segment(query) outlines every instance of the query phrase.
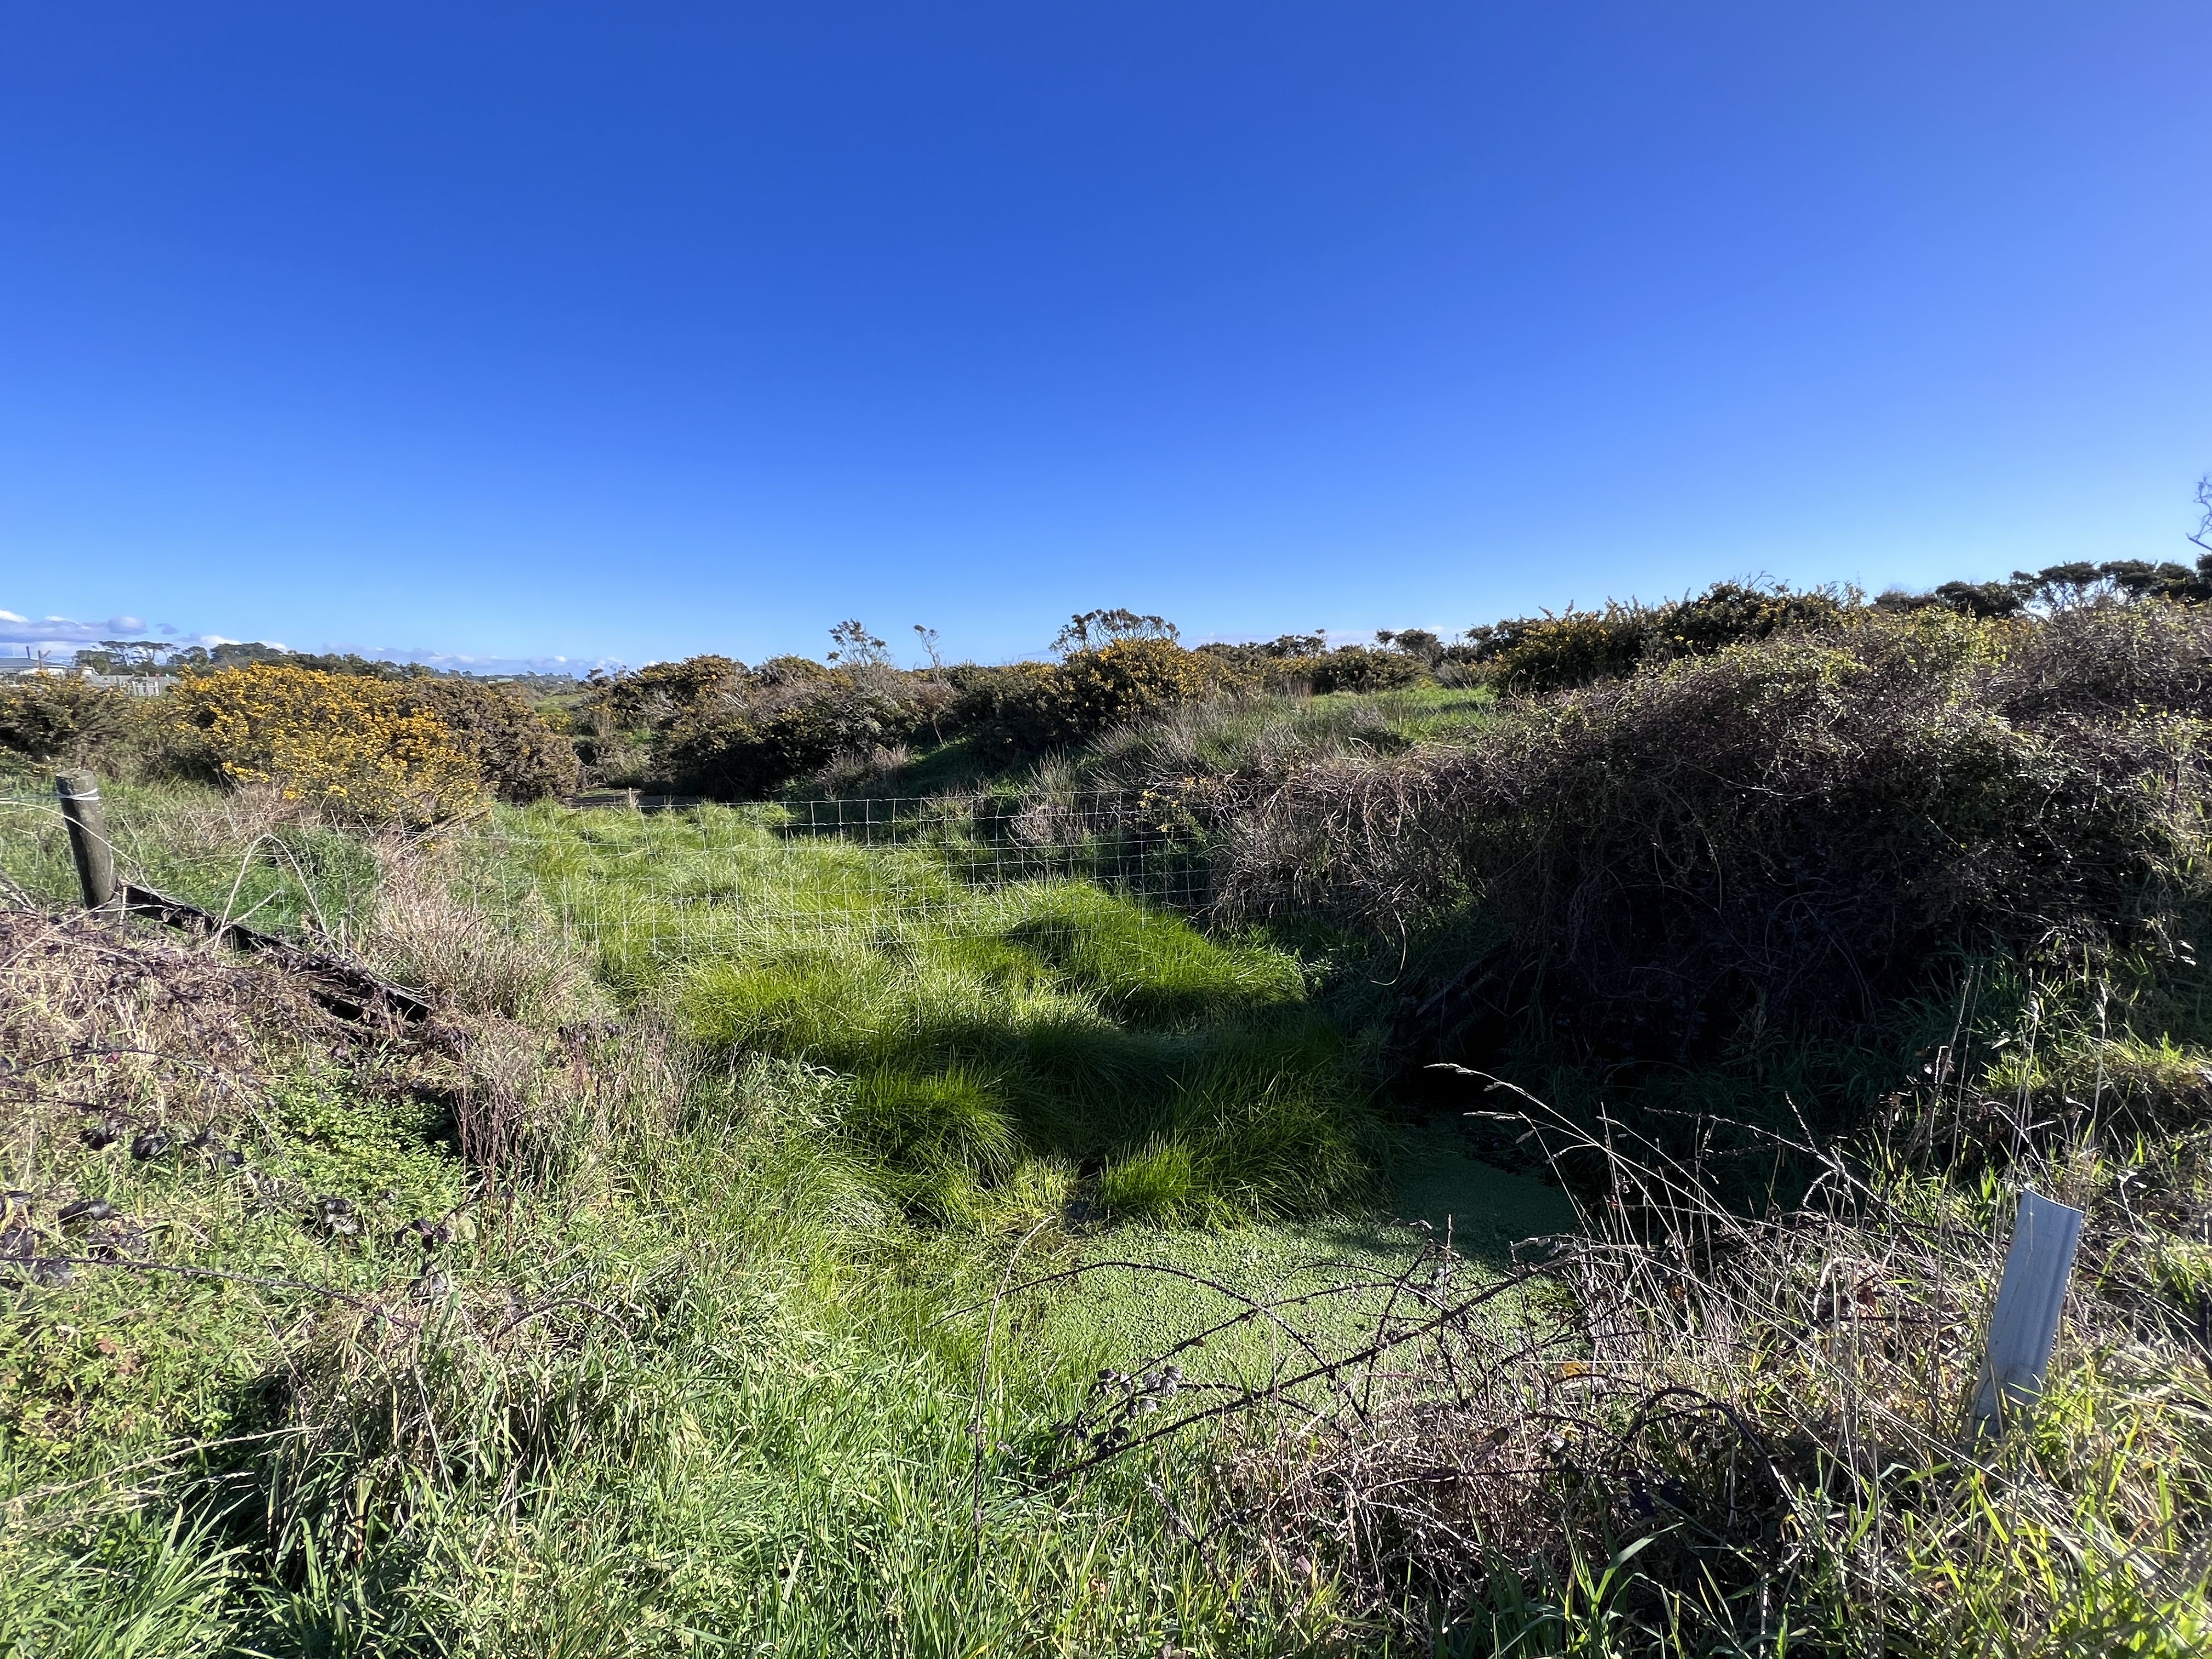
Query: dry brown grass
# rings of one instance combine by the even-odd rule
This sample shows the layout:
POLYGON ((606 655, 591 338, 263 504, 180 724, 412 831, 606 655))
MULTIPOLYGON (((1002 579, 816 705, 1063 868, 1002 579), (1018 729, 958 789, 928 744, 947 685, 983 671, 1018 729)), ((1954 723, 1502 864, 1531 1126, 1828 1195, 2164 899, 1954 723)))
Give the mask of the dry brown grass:
POLYGON ((373 842, 379 875, 374 906, 358 944, 366 958, 397 981, 425 990, 453 1013, 550 1028, 599 1011, 586 964, 533 890, 503 915, 465 902, 459 891, 464 848, 455 842, 386 836, 373 842))
POLYGON ((179 1144, 204 1129, 231 1139, 250 1127, 270 1061, 352 1047, 362 1034, 331 1016, 307 990, 272 967, 191 945, 155 928, 116 926, 85 915, 0 908, 0 1086, 8 1091, 9 1138, 21 1168, 32 1167, 34 1140, 113 1124, 122 1139, 146 1130, 170 1133, 179 1144))

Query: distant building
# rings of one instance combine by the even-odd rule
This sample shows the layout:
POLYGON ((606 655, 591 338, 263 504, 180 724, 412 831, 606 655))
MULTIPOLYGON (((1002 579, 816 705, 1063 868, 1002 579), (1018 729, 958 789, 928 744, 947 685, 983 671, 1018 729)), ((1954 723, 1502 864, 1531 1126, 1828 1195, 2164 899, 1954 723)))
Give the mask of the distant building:
POLYGON ((27 652, 20 657, 0 656, 0 683, 34 677, 78 677, 102 688, 125 690, 136 696, 160 696, 174 684, 177 677, 157 670, 140 674, 112 674, 58 659, 53 653, 27 652))

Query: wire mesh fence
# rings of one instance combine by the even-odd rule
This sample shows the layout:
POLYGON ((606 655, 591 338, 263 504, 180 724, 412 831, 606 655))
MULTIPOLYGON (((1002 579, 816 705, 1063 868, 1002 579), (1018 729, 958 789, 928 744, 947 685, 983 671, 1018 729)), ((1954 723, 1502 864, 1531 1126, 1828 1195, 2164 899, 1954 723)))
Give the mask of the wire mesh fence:
MULTIPOLYGON (((471 907, 513 927, 553 930, 582 947, 665 957, 830 938, 884 950, 918 933, 980 939, 1060 927, 1097 890, 1188 914, 1203 910, 1208 896, 1203 830, 1171 802, 1144 791, 1071 791, 1011 799, 831 799, 666 810, 532 808, 410 834, 334 829, 253 797, 196 797, 125 789, 109 791, 110 837, 124 878, 261 929, 343 946, 363 935, 392 860, 404 857, 471 907)), ((21 788, 0 793, 0 876, 33 903, 68 904, 76 891, 65 828, 53 796, 21 788)))

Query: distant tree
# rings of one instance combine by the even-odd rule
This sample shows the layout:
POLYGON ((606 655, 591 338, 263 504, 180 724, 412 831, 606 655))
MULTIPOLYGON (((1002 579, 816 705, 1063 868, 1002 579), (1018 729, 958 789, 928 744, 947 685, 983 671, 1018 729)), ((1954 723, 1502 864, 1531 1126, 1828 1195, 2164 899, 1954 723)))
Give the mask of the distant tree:
POLYGON ((2039 572, 2014 571, 2010 583, 2031 604, 2040 605, 2049 609, 2063 609, 2086 603, 2098 596, 2101 576, 2100 566, 2088 561, 2072 561, 2049 566, 2039 572))
POLYGON ((144 640, 101 640, 99 652, 79 651, 76 656, 79 665, 94 667, 99 672, 120 674, 151 672, 173 647, 164 641, 144 640))
POLYGON ((864 623, 855 618, 836 623, 829 631, 834 647, 827 654, 827 660, 853 669, 884 666, 890 663, 885 640, 872 636, 864 623))
POLYGON ((2014 614, 2023 607, 2025 597, 2008 584, 1998 582, 1970 583, 1961 580, 1951 580, 1939 585, 1934 591, 1935 599, 1965 616, 1988 617, 2014 614))
POLYGON ((2073 562, 2047 567, 2039 572, 2015 571, 2008 585, 2024 605, 2038 605, 2047 611, 2101 602, 2137 602, 2157 598, 2184 605, 2200 605, 2212 599, 2212 554, 2200 559, 2195 569, 2169 561, 2154 564, 2143 560, 2117 560, 2100 562, 2073 562))
MULTIPOLYGON (((941 687, 945 681, 945 665, 939 647, 939 635, 937 629, 918 623, 912 625, 929 662, 928 672, 932 680, 941 687)), ((934 740, 942 744, 941 709, 938 698, 944 695, 941 691, 927 702, 926 710, 934 740)))
POLYGON ((937 629, 917 623, 913 625, 913 629, 930 664, 930 672, 935 676, 942 678, 944 665, 939 647, 939 635, 937 629))
POLYGON ((1061 629, 1054 641, 1054 649, 1065 658, 1122 641, 1141 639, 1177 640, 1180 629, 1160 616, 1134 613, 1124 608, 1095 610, 1072 617, 1069 623, 1061 629))
POLYGON ((1429 630, 1415 629, 1404 630, 1377 630, 1375 636, 1378 645, 1394 649, 1431 665, 1440 659, 1444 648, 1443 642, 1437 635, 1429 630))
MULTIPOLYGON (((2197 530, 2186 538, 2212 555, 2212 472, 2209 472, 2200 479, 2197 488, 2195 501, 2202 511, 2202 518, 2197 530)), ((2199 564, 2200 571, 2205 568, 2201 559, 2199 564)))

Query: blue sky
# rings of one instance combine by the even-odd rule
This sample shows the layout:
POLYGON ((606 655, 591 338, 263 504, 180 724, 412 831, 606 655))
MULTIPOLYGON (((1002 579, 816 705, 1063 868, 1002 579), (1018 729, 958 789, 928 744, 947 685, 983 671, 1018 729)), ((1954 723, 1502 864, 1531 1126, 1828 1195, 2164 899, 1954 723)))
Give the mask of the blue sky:
POLYGON ((2077 557, 2181 556, 2212 433, 2212 149, 2202 118, 2212 7, 2169 4, 1157 4, 122 6, 86 1, 0 12, 0 641, 106 634, 111 618, 295 646, 583 661, 823 648, 828 623, 853 614, 896 638, 927 622, 957 655, 1037 652, 1071 611, 1120 604, 1176 618, 1188 638, 1469 623, 1613 595, 1663 596, 1731 574, 1915 585, 2077 557))

